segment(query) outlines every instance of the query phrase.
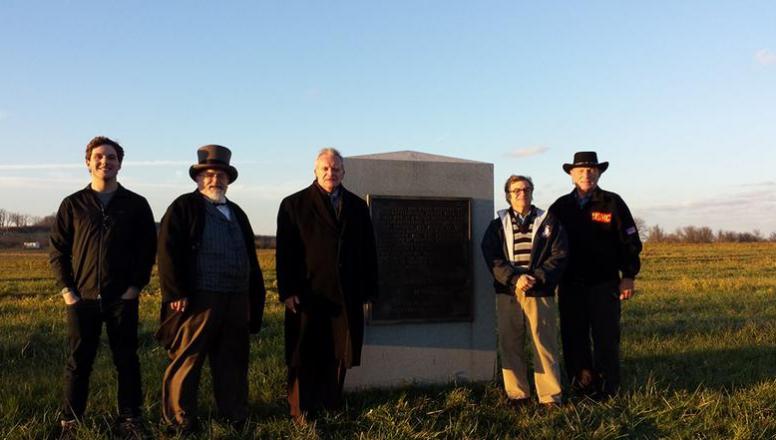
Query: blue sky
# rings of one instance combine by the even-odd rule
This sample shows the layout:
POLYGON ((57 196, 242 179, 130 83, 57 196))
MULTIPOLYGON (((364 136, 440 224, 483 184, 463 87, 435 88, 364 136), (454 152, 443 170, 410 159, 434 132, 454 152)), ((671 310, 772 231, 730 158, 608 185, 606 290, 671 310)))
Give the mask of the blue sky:
POLYGON ((530 174, 537 184, 536 203, 543 207, 571 189, 570 179, 560 168, 579 150, 592 148, 612 164, 599 184, 622 195, 636 216, 670 230, 684 224, 742 231, 776 232, 776 3, 771 1, 571 2, 339 1, 295 2, 5 1, 0 4, 0 172, 1 208, 41 216, 55 211, 61 199, 89 182, 81 151, 90 138, 100 133, 118 140, 128 151, 119 181, 148 198, 158 220, 175 195, 194 189, 187 173, 198 146, 215 142, 230 147, 240 175, 228 195, 246 209, 256 232, 271 235, 280 198, 311 183, 313 158, 320 147, 335 146, 346 156, 408 150, 494 163, 496 192, 510 173, 530 174))

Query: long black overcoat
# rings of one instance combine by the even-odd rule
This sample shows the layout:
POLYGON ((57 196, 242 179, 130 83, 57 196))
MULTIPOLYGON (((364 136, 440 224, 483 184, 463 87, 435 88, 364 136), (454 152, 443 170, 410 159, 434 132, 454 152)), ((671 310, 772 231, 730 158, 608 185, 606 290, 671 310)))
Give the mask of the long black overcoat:
MULTIPOLYGON (((200 247, 204 227, 206 202, 203 196, 196 191, 181 195, 171 204, 162 219, 159 232, 158 247, 158 269, 162 300, 160 316, 160 327, 155 336, 163 346, 169 347, 186 313, 175 313, 170 310, 169 303, 192 295, 195 291, 194 284, 197 253, 200 247)), ((247 216, 239 206, 231 201, 227 200, 228 206, 234 214, 242 232, 249 264, 249 288, 248 292, 250 303, 249 328, 251 333, 258 333, 261 328, 266 294, 263 277, 255 250, 254 234, 247 216)))
POLYGON ((282 201, 278 212, 276 262, 278 290, 280 301, 296 295, 300 300, 298 313, 285 312, 285 351, 287 366, 311 365, 337 360, 348 367, 360 364, 364 322, 363 305, 377 297, 377 263, 374 234, 367 205, 361 198, 342 187, 340 213, 336 215, 327 195, 314 183, 310 187, 289 196, 282 201))

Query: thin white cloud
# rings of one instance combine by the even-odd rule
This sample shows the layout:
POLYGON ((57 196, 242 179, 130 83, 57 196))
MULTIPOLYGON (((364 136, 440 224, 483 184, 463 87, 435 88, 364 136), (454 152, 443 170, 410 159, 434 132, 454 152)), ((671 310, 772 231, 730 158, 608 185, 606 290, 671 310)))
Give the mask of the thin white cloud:
MULTIPOLYGON (((0 171, 16 171, 39 170, 52 170, 75 169, 85 168, 84 163, 60 163, 58 164, 0 164, 0 171)), ((144 161, 135 161, 127 160, 122 163, 122 167, 188 167, 195 163, 192 161, 176 161, 166 160, 144 161)), ((260 162, 256 161, 243 161, 239 162, 235 162, 234 166, 238 168, 245 165, 254 165, 260 162)))
POLYGON ((81 179, 62 177, 64 178, 40 177, 33 178, 26 177, 0 176, 0 188, 5 189, 13 188, 32 189, 59 189, 65 186, 82 186, 86 183, 88 183, 88 179, 79 178, 81 179))
POLYGON ((776 207, 776 192, 772 187, 767 189, 723 195, 717 198, 709 198, 694 200, 690 200, 674 203, 644 207, 642 210, 647 211, 667 211, 672 212, 679 211, 686 212, 690 211, 701 212, 710 212, 723 210, 727 211, 734 210, 737 212, 747 212, 761 208, 772 206, 776 207))
POLYGON ((760 186, 771 187, 776 186, 776 181, 762 181, 758 182, 742 183, 736 185, 736 186, 743 187, 762 187, 760 186))
POLYGON ((86 166, 83 164, 75 164, 72 163, 68 164, 0 164, 0 170, 7 171, 14 171, 37 170, 55 170, 68 169, 83 168, 86 166))
MULTIPOLYGON (((73 169, 80 169, 86 166, 82 163, 62 163, 58 164, 0 164, 0 170, 14 171, 37 170, 50 170, 73 169)), ((153 167, 176 166, 187 166, 192 164, 186 161, 159 161, 126 161, 121 165, 124 167, 153 167)))
POLYGON ((523 148, 516 149, 505 154, 509 157, 520 158, 534 156, 543 154, 549 150, 549 147, 538 145, 540 146, 534 146, 523 148))
MULTIPOLYGON (((5 190, 15 188, 26 190, 40 189, 45 190, 59 190, 65 187, 72 187, 74 191, 84 186, 89 182, 88 178, 58 177, 26 177, 0 176, 0 189, 5 190)), ((229 186, 230 194, 248 195, 257 200, 279 200, 283 197, 298 190, 302 185, 296 183, 266 184, 238 183, 229 186)), ((196 185, 191 181, 164 183, 150 183, 140 179, 125 178, 119 180, 123 185, 132 189, 142 190, 144 195, 148 192, 154 194, 161 190, 173 190, 183 192, 191 191, 196 185)))
POLYGON ((769 65, 776 65, 776 52, 764 48, 759 50, 754 54, 754 58, 757 63, 764 66, 769 65))

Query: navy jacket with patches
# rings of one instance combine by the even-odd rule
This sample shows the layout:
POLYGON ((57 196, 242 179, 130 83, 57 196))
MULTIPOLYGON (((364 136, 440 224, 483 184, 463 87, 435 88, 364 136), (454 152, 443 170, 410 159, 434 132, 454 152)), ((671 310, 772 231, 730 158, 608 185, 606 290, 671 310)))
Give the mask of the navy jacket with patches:
POLYGON ((592 193, 589 201, 581 208, 574 191, 559 198, 550 208, 550 212, 555 214, 564 227, 568 235, 570 256, 569 263, 562 280, 563 283, 573 283, 592 286, 625 278, 635 278, 640 269, 640 260, 639 256, 642 246, 634 220, 627 206, 620 196, 611 192, 596 188, 592 193))

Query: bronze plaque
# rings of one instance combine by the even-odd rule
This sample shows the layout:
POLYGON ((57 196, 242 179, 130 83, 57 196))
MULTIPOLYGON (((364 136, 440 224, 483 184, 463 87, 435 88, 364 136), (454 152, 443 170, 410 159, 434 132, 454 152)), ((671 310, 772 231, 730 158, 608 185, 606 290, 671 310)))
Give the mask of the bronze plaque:
POLYGON ((425 322, 442 321, 472 321, 471 219, 470 199, 456 198, 425 198, 369 195, 368 200, 376 238, 379 274, 379 299, 369 309, 369 323, 425 322))

